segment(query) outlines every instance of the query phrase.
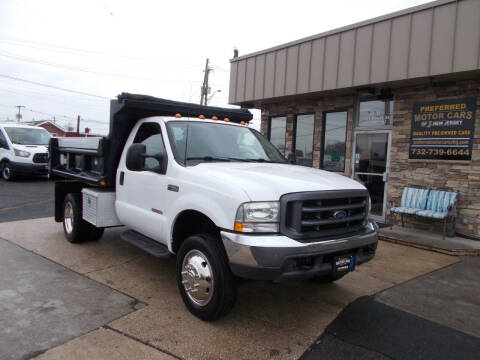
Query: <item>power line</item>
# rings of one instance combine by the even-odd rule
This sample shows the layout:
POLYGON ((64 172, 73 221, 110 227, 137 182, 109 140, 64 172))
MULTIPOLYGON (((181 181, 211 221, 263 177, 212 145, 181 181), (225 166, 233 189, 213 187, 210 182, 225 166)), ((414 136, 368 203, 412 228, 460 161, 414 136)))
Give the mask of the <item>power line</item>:
POLYGON ((37 59, 26 57, 16 54, 0 51, 0 56, 22 61, 39 64, 42 65, 74 71, 84 72, 93 74, 106 76, 123 78, 137 80, 147 81, 162 82, 181 83, 202 82, 195 80, 177 80, 169 79, 169 80, 154 78, 149 78, 126 75, 109 73, 77 67, 74 67, 56 63, 54 63, 37 59))
MULTIPOLYGON (((49 113, 36 110, 28 107, 22 106, 25 110, 23 111, 26 111, 37 114, 56 118, 58 120, 76 120, 77 118, 73 116, 71 116, 55 113, 49 113)), ((108 122, 97 120, 91 119, 87 119, 82 117, 82 122, 101 124, 99 125, 104 125, 108 126, 109 124, 108 122)), ((0 104, 0 106, 12 109, 17 107, 19 106, 0 104)))
POLYGON ((70 89, 55 86, 42 83, 34 81, 23 79, 3 74, 0 74, 0 77, 6 78, 12 80, 23 82, 35 85, 54 89, 77 94, 87 96, 99 98, 107 100, 111 100, 111 98, 98 95, 70 89))
POLYGON ((116 54, 100 51, 70 47, 29 40, 24 39, 0 36, 0 41, 5 42, 10 42, 17 43, 12 45, 17 45, 23 43, 25 43, 19 46, 24 46, 29 47, 26 44, 35 45, 48 48, 52 48, 62 50, 65 52, 69 52, 89 54, 119 58, 136 61, 156 63, 163 63, 178 64, 194 66, 202 66, 201 64, 185 63, 174 61, 168 61, 157 59, 153 59, 116 54))
MULTIPOLYGON (((13 89, 7 89, 0 87, 0 92, 2 92, 12 94, 18 96, 38 99, 43 101, 47 100, 53 102, 54 102, 71 105, 70 101, 74 100, 78 100, 80 98, 70 99, 69 98, 69 102, 62 100, 64 98, 57 96, 53 94, 44 94, 33 92, 24 92, 21 90, 16 89, 12 90, 13 89)), ((89 107, 95 106, 98 107, 103 105, 98 103, 92 103, 94 104, 85 105, 89 107)))

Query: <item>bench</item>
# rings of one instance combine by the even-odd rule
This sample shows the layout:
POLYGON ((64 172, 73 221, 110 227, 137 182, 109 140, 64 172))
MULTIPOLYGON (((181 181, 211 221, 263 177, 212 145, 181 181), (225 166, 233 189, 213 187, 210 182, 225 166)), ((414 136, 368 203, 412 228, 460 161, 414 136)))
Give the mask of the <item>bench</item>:
POLYGON ((457 192, 423 189, 419 188, 405 187, 402 193, 401 203, 399 207, 393 207, 390 209, 392 213, 397 213, 401 215, 401 220, 402 228, 404 225, 404 221, 403 217, 405 214, 443 221, 443 239, 445 239, 447 221, 456 217, 456 212, 457 192))

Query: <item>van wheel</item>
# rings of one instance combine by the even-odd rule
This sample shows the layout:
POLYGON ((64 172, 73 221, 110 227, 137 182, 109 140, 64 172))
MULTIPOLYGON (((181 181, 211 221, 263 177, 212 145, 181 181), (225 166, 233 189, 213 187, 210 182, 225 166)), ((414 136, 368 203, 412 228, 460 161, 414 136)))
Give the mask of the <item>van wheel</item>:
POLYGON ((1 164, 1 172, 2 178, 6 181, 10 181, 14 179, 14 174, 8 161, 1 164))
POLYGON ((186 306, 191 313, 201 319, 207 321, 214 320, 229 313, 233 307, 236 299, 236 286, 235 279, 230 270, 226 254, 219 240, 210 234, 201 234, 188 237, 181 245, 177 255, 177 261, 176 265, 177 275, 177 283, 183 300, 186 306))
POLYGON ((96 227, 82 219, 81 195, 76 193, 70 193, 65 197, 63 205, 63 226, 66 239, 72 243, 78 243, 86 241, 91 241, 98 240, 103 235, 104 229, 96 227))

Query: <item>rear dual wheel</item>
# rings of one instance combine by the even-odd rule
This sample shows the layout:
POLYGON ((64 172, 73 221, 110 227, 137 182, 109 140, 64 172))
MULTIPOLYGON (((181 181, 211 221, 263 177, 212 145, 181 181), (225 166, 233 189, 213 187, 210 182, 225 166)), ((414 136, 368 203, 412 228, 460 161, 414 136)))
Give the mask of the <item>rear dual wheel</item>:
POLYGON ((82 219, 82 210, 81 195, 77 193, 70 193, 65 197, 63 205, 63 226, 65 235, 67 240, 72 243, 78 243, 86 241, 91 241, 98 240, 103 234, 105 228, 98 228, 82 219))

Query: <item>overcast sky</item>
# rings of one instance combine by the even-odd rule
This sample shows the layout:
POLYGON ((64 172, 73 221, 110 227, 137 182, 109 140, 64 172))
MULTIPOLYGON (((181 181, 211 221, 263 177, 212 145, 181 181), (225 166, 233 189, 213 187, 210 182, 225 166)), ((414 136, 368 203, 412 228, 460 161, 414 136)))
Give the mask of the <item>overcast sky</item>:
MULTIPOLYGON (((109 117, 109 99, 122 92, 141 93, 176 100, 198 102, 206 58, 210 59, 214 71, 210 77, 212 92, 216 91, 209 104, 226 107, 228 102, 229 62, 235 46, 242 55, 427 2, 420 0, 369 0, 261 1, 257 0, 223 1, 95 0, 0 0, 0 120, 14 119, 17 105, 26 106, 22 111, 24 120, 56 119, 62 125, 75 125, 77 114, 82 118, 82 129, 88 127, 97 133, 107 133, 109 117), (38 85, 40 84, 77 91, 68 92, 38 85)), ((255 111, 254 127, 258 126, 259 111, 255 111)))

